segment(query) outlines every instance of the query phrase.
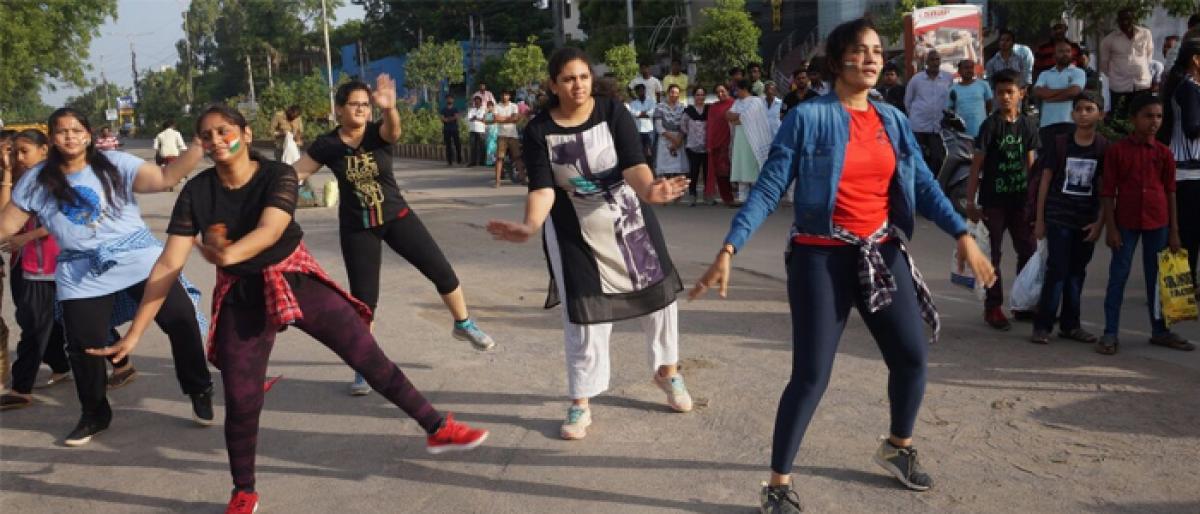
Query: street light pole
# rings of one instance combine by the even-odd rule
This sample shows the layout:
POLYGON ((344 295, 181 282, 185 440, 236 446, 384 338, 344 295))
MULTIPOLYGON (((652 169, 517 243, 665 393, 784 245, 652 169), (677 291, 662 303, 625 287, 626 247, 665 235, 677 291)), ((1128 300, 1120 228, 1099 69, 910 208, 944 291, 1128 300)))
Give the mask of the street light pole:
POLYGON ((633 2, 632 0, 626 0, 628 34, 629 44, 634 46, 635 42, 634 25, 633 2))
POLYGON ((330 107, 329 120, 331 124, 336 123, 334 112, 334 93, 333 86, 331 52, 329 39, 326 0, 322 0, 322 19, 327 69, 327 81, 329 92, 330 107))

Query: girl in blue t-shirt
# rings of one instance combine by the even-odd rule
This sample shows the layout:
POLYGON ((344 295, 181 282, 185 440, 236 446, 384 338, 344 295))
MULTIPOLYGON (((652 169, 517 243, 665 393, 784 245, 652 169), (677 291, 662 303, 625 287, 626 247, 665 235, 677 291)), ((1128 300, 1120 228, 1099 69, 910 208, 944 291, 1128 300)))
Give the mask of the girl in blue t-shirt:
MULTIPOLYGON (((61 249, 55 273, 56 295, 67 339, 67 350, 82 410, 80 421, 63 442, 69 446, 81 446, 109 426, 113 414, 106 397, 105 358, 89 354, 84 350, 110 345, 109 328, 129 320, 142 295, 149 271, 161 251, 161 245, 144 224, 134 193, 152 193, 164 191, 181 181, 202 157, 199 143, 164 169, 125 152, 97 150, 87 118, 71 108, 59 108, 49 117, 50 145, 46 161, 25 173, 13 188, 12 201, 0 211, 0 240, 9 239, 34 215, 57 241, 61 249)), ((200 327, 202 322, 182 283, 174 285, 165 307, 156 320, 170 340, 178 378, 184 393, 192 397, 194 420, 203 425, 212 424, 212 382, 205 363, 200 327)))

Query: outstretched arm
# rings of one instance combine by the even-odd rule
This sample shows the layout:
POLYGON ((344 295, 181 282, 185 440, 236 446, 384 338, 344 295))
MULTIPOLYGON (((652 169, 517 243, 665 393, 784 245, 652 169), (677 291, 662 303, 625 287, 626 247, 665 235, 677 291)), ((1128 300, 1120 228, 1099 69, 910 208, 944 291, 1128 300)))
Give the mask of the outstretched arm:
MULTIPOLYGON (((203 153, 199 139, 195 139, 192 146, 169 165, 164 168, 149 162, 144 163, 138 168, 133 187, 134 191, 138 193, 156 193, 165 191, 179 183, 184 178, 199 164, 203 153)), ((242 145, 248 145, 250 141, 243 141, 242 145)))
POLYGON ((387 143, 394 144, 399 141, 401 134, 401 127, 400 118, 396 106, 396 88, 395 81, 387 73, 377 76, 376 85, 371 95, 372 100, 376 107, 382 111, 383 121, 380 131, 380 135, 387 143))

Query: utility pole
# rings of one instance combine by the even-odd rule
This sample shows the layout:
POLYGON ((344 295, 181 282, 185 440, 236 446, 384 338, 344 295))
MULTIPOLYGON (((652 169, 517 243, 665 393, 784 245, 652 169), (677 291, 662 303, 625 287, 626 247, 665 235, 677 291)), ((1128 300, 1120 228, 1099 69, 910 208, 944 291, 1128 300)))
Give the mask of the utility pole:
POLYGON ((140 102, 140 89, 138 71, 136 63, 136 54, 132 40, 130 40, 129 45, 130 46, 131 60, 133 83, 133 91, 136 99, 140 102))
POLYGON ((328 30, 328 22, 326 0, 321 0, 322 10, 322 20, 326 58, 327 70, 327 81, 329 92, 330 105, 329 120, 331 125, 336 124, 334 109, 334 96, 332 71, 331 53, 328 30))
POLYGON ((185 38, 186 60, 186 74, 187 78, 186 89, 186 94, 187 104, 185 108, 189 114, 193 100, 193 59, 191 47, 191 40, 192 34, 188 17, 188 10, 183 11, 185 38))
POLYGON ((268 87, 273 89, 273 60, 272 53, 269 48, 266 53, 267 67, 268 87))
POLYGON ((629 44, 634 46, 635 42, 634 20, 633 7, 633 0, 626 0, 628 34, 629 44))
MULTIPOLYGON (((474 14, 468 15, 468 22, 470 41, 470 59, 471 65, 468 69, 468 73, 466 79, 465 90, 468 96, 473 91, 472 84, 475 72, 478 66, 476 47, 474 19, 474 14)), ((469 109, 472 104, 469 97, 467 105, 469 109)))
POLYGON ((251 60, 248 52, 245 56, 245 60, 247 69, 248 76, 249 92, 249 104, 256 104, 256 98, 251 64, 251 60))
POLYGON ((564 44, 564 30, 562 0, 550 0, 551 13, 554 18, 554 42, 555 48, 561 48, 564 44))

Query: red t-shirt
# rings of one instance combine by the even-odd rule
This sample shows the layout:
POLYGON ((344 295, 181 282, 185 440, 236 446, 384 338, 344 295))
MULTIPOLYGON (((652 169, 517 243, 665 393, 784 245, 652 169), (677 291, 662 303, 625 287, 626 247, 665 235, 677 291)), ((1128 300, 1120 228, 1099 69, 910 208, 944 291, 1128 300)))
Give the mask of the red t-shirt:
MULTIPOLYGON (((849 141, 847 145, 832 218, 833 224, 841 226, 860 237, 866 238, 880 228, 887 221, 890 183, 896 167, 895 153, 881 119, 874 107, 870 106, 865 111, 849 110, 850 118, 849 141)), ((796 236, 793 241, 798 244, 821 245, 841 245, 845 243, 827 238, 796 236)))
POLYGON ((1100 197, 1115 198, 1116 209, 1115 216, 1117 224, 1120 228, 1145 230, 1162 228, 1169 224, 1167 194, 1175 192, 1176 188, 1175 174, 1176 170, 1174 157, 1169 148, 1156 140, 1144 141, 1130 136, 1110 145, 1105 154, 1100 197))

